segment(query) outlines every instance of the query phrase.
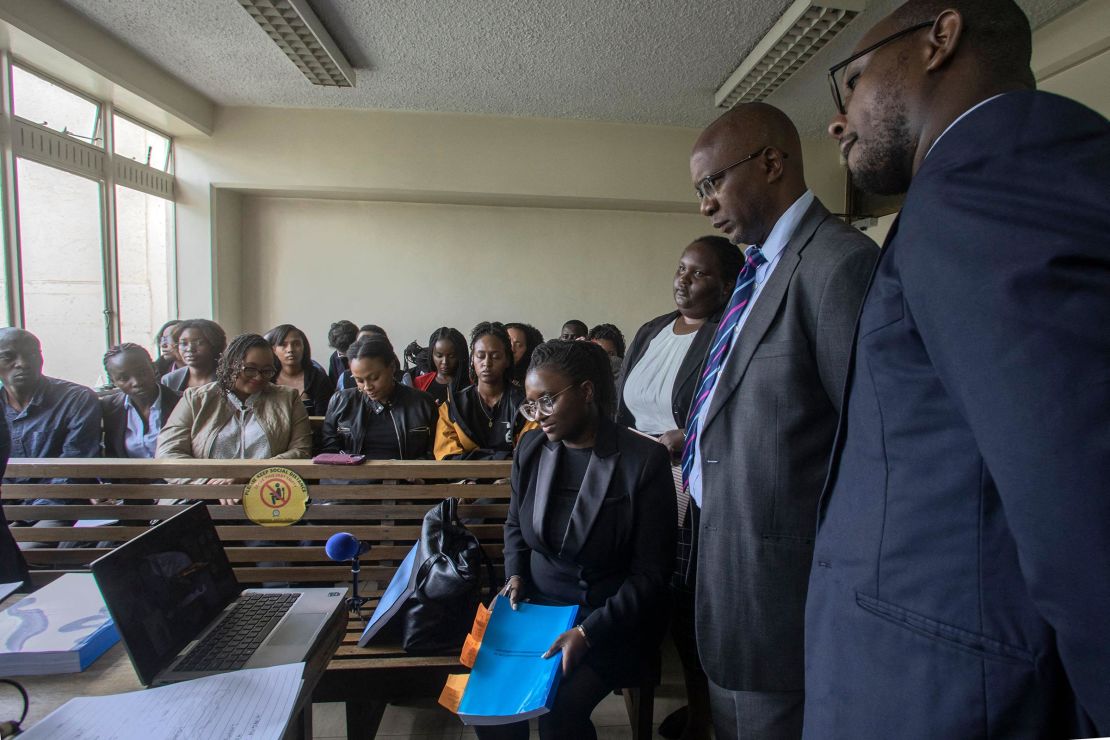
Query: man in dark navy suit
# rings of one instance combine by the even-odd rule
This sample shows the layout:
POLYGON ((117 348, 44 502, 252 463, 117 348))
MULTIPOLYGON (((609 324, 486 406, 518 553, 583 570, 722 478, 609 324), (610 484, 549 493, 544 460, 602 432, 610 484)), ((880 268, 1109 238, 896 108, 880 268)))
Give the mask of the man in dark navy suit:
POLYGON ((1090 738, 1110 731, 1110 122, 1076 102, 1034 90, 1029 23, 1012 0, 911 0, 870 30, 847 62, 832 69, 838 113, 830 127, 859 186, 879 193, 909 192, 886 243, 862 309, 829 478, 822 498, 806 613, 806 738, 1090 738))

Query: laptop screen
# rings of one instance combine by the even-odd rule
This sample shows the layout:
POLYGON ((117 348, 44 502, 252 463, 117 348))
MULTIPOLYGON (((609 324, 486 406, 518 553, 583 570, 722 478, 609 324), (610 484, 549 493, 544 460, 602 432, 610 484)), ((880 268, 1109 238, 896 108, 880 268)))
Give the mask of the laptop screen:
POLYGON ((180 650, 197 637, 241 591, 204 502, 199 502, 181 513, 161 523, 95 561, 91 569, 141 682, 148 686, 160 671, 170 665, 180 650))

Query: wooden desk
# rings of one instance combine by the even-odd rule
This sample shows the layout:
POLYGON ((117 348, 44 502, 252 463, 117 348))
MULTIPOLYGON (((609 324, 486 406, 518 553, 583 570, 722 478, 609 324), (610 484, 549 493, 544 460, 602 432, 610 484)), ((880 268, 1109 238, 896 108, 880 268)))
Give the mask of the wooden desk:
MULTIPOLYGON (((101 656, 83 672, 51 675, 12 677, 26 688, 30 700, 28 714, 23 726, 25 730, 74 697, 110 695, 143 689, 123 645, 120 641, 101 656)), ((298 714, 291 723, 284 740, 299 740, 312 738, 311 696, 347 630, 347 613, 344 607, 325 628, 310 654, 303 673, 304 682, 294 711, 298 714)), ((13 687, 0 684, 0 722, 18 718, 22 709, 21 697, 13 687)), ((23 595, 12 595, 0 605, 2 609, 17 601, 23 595)))

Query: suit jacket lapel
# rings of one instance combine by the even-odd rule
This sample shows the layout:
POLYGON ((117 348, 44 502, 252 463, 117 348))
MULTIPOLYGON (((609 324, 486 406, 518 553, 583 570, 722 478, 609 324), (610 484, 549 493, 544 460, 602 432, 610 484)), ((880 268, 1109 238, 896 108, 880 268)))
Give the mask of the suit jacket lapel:
POLYGON ((796 230, 784 249, 770 277, 751 309, 741 329, 737 342, 726 359, 703 428, 707 428, 727 402, 740 383, 755 351, 778 313, 779 308, 787 293, 793 275, 800 261, 800 254, 824 219, 831 216, 816 198, 804 215, 796 230))
MULTIPOLYGON (((555 476, 562 451, 562 444, 550 445, 544 442, 541 446, 537 469, 535 493, 532 515, 532 526, 538 540, 544 543, 544 524, 555 476)), ((546 543, 554 553, 557 543, 546 543)))
POLYGON ((594 452, 590 459, 572 512, 566 534, 560 549, 560 556, 565 559, 574 560, 581 551, 587 540, 605 499, 620 455, 616 448, 616 427, 611 423, 602 422, 595 444, 594 452))

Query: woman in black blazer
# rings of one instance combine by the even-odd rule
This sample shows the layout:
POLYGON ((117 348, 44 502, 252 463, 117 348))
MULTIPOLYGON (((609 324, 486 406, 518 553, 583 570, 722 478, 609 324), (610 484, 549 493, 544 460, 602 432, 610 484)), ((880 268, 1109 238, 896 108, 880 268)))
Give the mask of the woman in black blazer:
MULTIPOLYGON (((595 706, 612 690, 635 681, 645 663, 656 652, 668 617, 668 583, 674 564, 675 519, 673 486, 668 456, 664 447, 611 422, 615 394, 607 354, 592 343, 553 340, 536 348, 525 383, 527 401, 520 409, 527 418, 540 422, 542 429, 526 434, 516 452, 512 474, 512 494, 505 529, 505 566, 509 579, 502 592, 514 604, 523 601, 579 605, 578 625, 559 636, 546 655, 560 653, 564 676, 551 712, 539 718, 540 738, 596 738, 589 716, 595 706)), ((480 737, 528 738, 527 721, 509 725, 477 728, 480 737)))
MULTIPOLYGON (((685 426, 703 363, 743 262, 741 251, 722 236, 706 236, 693 241, 682 253, 672 283, 677 310, 644 323, 629 346, 618 381, 618 422, 658 438, 669 450, 676 465, 680 459, 685 438, 685 426)), ((688 706, 675 712, 660 725, 661 735, 692 740, 709 739, 711 724, 707 681, 698 657, 693 624, 693 585, 684 577, 675 579, 673 635, 684 669, 688 706)), ((677 505, 682 514, 678 537, 678 573, 686 574, 690 553, 690 521, 688 496, 681 495, 677 505)))

